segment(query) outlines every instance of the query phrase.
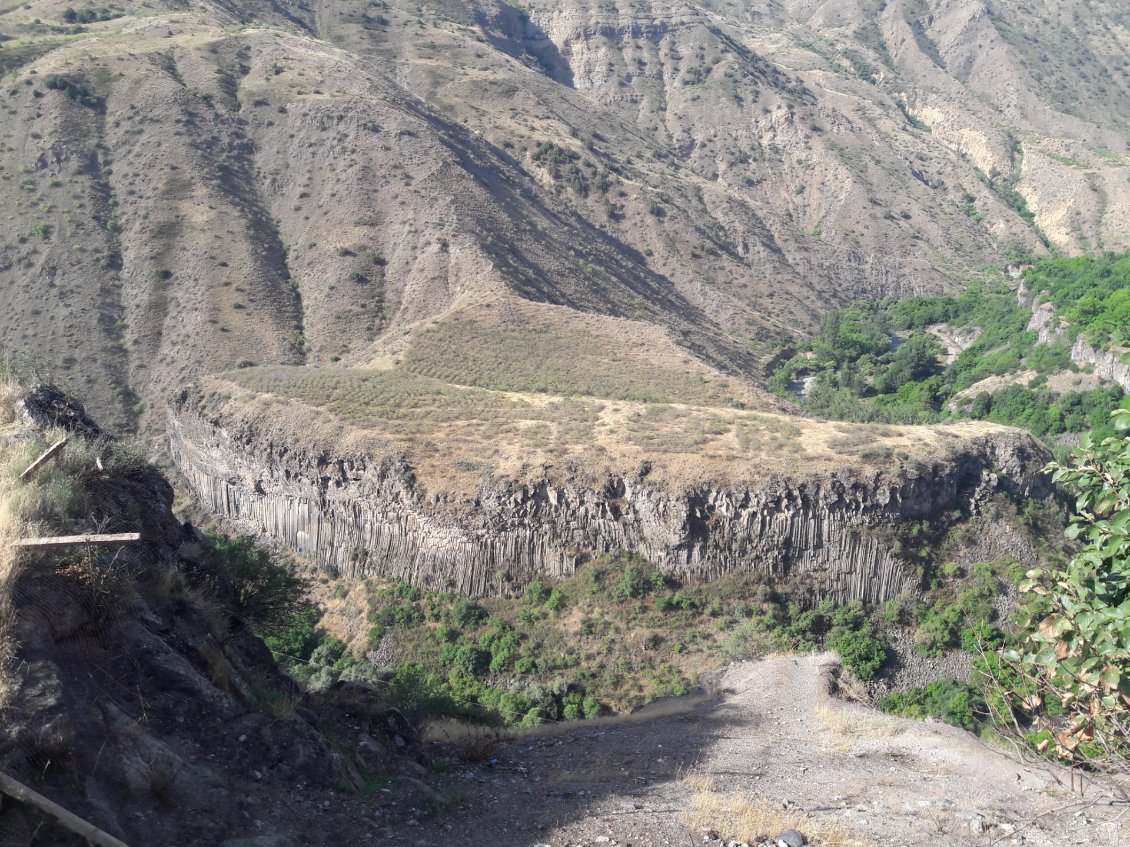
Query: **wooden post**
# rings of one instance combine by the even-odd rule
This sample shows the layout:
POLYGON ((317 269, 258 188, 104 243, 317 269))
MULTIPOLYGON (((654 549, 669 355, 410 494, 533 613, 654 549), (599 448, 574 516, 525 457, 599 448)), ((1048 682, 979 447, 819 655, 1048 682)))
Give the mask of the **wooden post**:
POLYGON ((26 786, 4 773, 0 771, 0 791, 19 801, 33 806, 56 821, 65 828, 75 833, 97 847, 129 847, 125 843, 101 830, 42 795, 26 786))
POLYGON ((133 533, 103 534, 91 534, 71 536, 46 537, 23 539, 12 542, 10 546, 23 549, 50 549, 86 545, 99 546, 118 545, 141 542, 141 533, 133 533))
POLYGON ((29 466, 20 474, 19 479, 22 481, 29 478, 42 466, 52 459, 55 455, 61 451, 68 441, 68 437, 63 438, 48 448, 29 466))

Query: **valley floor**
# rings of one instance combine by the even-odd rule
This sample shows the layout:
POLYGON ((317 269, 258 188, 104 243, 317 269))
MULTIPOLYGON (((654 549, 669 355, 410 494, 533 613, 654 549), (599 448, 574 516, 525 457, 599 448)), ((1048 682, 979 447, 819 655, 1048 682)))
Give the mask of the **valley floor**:
POLYGON ((837 660, 828 655, 784 657, 730 666, 711 680, 712 697, 682 707, 677 703, 655 704, 653 716, 618 724, 587 723, 560 734, 523 738, 480 750, 481 763, 457 763, 435 785, 456 803, 453 811, 379 832, 388 845, 436 845, 457 843, 463 847, 567 847, 602 844, 641 847, 749 842, 794 826, 816 844, 901 845, 1121 845, 1130 843, 1130 813, 1098 782, 1073 791, 1071 772, 1043 764, 1024 764, 949 726, 894 718, 837 698, 837 660))

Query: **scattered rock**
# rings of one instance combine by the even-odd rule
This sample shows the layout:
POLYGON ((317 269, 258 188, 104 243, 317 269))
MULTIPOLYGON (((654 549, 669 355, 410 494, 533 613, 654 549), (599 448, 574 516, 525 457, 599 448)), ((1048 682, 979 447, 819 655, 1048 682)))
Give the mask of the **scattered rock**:
POLYGON ((807 840, 804 835, 795 829, 791 829, 776 835, 776 842, 779 847, 803 847, 807 844, 807 840))

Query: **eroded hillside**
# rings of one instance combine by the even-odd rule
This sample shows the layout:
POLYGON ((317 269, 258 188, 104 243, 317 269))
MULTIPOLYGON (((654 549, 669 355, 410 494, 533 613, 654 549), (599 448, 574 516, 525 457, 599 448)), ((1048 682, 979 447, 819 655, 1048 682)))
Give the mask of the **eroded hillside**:
MULTIPOLYGON (((569 328, 568 312, 608 317, 608 331, 631 350, 645 326, 716 374, 757 382, 769 339, 806 332, 824 310, 857 298, 950 290, 1015 244, 1039 251, 1041 238, 1067 251, 1127 247, 1126 16, 1115 3, 891 2, 740 4, 530 4, 524 9, 488 2, 272 5, 249 3, 121 3, 99 6, 39 0, 0 14, 6 119, 0 133, 5 233, 0 250, 0 340, 50 358, 112 422, 161 429, 166 396, 189 379, 248 364, 385 365, 429 356, 436 337, 467 331, 452 316, 521 331, 529 321, 569 328)), ((460 365, 458 353, 429 365, 439 371, 460 365)))

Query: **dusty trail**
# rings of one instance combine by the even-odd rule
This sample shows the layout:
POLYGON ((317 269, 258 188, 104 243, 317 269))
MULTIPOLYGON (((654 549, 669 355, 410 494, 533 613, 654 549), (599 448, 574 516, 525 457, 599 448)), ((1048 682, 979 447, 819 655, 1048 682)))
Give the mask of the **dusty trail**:
POLYGON ((895 719, 834 697, 838 667, 832 656, 780 658, 731 666, 710 682, 716 696, 684 711, 619 725, 581 726, 560 735, 512 741, 491 752, 498 765, 459 765, 440 788, 459 798, 456 812, 384 833, 389 844, 517 847, 613 844, 637 847, 708 844, 707 826, 725 840, 732 837, 719 810, 738 803, 799 815, 810 836, 845 830, 860 845, 1130 845, 1130 825, 1100 786, 1090 785, 1083 797, 1071 792, 1069 772, 1048 766, 1023 764, 953 727, 895 719))

